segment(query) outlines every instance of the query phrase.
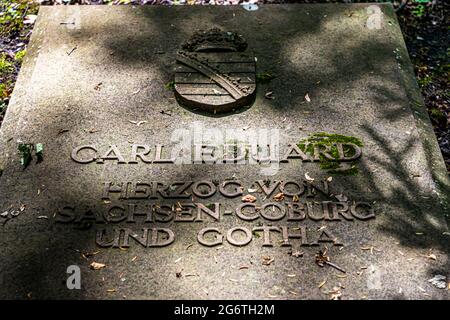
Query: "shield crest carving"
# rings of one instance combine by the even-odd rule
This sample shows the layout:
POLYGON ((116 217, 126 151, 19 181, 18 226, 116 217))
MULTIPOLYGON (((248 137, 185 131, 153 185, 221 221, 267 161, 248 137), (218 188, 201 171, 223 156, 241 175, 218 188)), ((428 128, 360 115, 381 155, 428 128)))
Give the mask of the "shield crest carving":
POLYGON ((194 110, 208 111, 214 114, 228 112, 251 105, 255 99, 256 85, 255 59, 253 54, 246 53, 247 43, 243 37, 234 32, 224 32, 219 29, 213 29, 195 33, 191 39, 182 46, 182 50, 177 53, 177 62, 174 85, 175 96, 179 103, 194 110))

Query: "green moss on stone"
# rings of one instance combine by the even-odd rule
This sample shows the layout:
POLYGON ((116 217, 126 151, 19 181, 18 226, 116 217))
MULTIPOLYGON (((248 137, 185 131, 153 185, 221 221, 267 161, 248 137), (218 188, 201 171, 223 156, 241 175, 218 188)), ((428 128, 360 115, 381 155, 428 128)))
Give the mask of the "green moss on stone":
POLYGON ((258 73, 256 76, 256 83, 260 84, 269 83, 273 78, 274 80, 275 76, 268 72, 263 72, 265 73, 258 73))
POLYGON ((175 82, 173 81, 171 81, 167 83, 166 82, 165 87, 167 90, 174 91, 175 87, 175 82))
MULTIPOLYGON (((308 137, 299 141, 297 145, 303 152, 311 156, 314 156, 314 147, 328 147, 331 149, 328 153, 337 160, 339 155, 336 143, 351 143, 356 145, 359 147, 363 147, 363 143, 359 138, 355 137, 338 134, 320 132, 318 133, 313 133, 308 137)), ((319 162, 320 168, 327 171, 329 174, 338 175, 356 175, 358 172, 357 161, 344 162, 345 163, 328 159, 321 154, 319 162)), ((344 145, 344 153, 349 156, 354 155, 354 149, 344 145)))

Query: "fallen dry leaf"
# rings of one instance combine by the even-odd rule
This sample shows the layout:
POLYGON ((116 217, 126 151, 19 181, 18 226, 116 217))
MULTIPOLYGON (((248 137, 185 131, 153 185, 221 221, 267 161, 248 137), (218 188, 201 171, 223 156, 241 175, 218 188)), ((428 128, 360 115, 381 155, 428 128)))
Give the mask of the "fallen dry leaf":
POLYGON ((269 256, 263 256, 262 259, 262 264, 265 265, 270 265, 274 260, 275 259, 269 256))
POLYGON ((370 251, 371 254, 373 254, 375 250, 376 251, 380 252, 381 250, 378 249, 373 246, 364 246, 366 247, 361 247, 361 250, 366 251, 370 251))
POLYGON ((326 279, 322 281, 318 286, 319 289, 323 287, 327 281, 327 279, 326 279))
POLYGON ((307 171, 305 174, 306 181, 307 180, 312 182, 313 180, 314 182, 314 178, 310 177, 307 171))
POLYGON ((89 252, 81 253, 82 257, 86 259, 90 257, 94 256, 99 253, 100 253, 100 251, 97 251, 93 252, 89 252))
POLYGON ((323 267, 326 263, 330 261, 330 259, 326 252, 326 249, 325 251, 319 250, 320 251, 316 254, 315 259, 316 264, 320 266, 321 267, 323 267))
POLYGON ((427 258, 431 260, 437 261, 435 260, 437 260, 437 256, 434 254, 430 253, 430 254, 424 256, 427 258))
POLYGON ((24 20, 23 23, 26 24, 34 24, 35 21, 37 17, 37 15, 26 15, 24 20))
POLYGON ((307 102, 311 102, 311 100, 308 93, 306 93, 305 98, 305 99, 307 102))
POLYGON ((266 93, 265 96, 266 99, 270 99, 270 100, 274 99, 273 93, 274 92, 270 91, 266 93))
POLYGON ((284 198, 284 194, 281 192, 277 194, 273 197, 273 200, 279 202, 277 201, 282 201, 284 198))
POLYGON ((330 299, 333 300, 340 300, 340 299, 342 295, 341 291, 339 287, 334 287, 332 291, 329 292, 330 295, 331 293, 330 299))
POLYGON ((97 270, 105 268, 106 266, 105 264, 94 262, 93 261, 90 265, 90 268, 94 270, 97 270))
POLYGON ((240 199, 244 202, 250 202, 252 203, 256 201, 258 199, 255 196, 251 195, 246 195, 240 199))
POLYGON ((136 126, 140 126, 142 124, 147 123, 147 121, 137 121, 129 120, 129 122, 136 125, 136 126))
POLYGON ((428 281, 436 287, 440 289, 444 289, 447 287, 446 276, 442 275, 435 275, 433 278, 428 280, 428 281))
POLYGON ((185 274, 185 277, 189 277, 200 276, 198 274, 188 273, 190 274, 185 274))
POLYGON ((299 251, 294 251, 296 252, 292 252, 291 255, 294 257, 302 257, 304 253, 299 251))

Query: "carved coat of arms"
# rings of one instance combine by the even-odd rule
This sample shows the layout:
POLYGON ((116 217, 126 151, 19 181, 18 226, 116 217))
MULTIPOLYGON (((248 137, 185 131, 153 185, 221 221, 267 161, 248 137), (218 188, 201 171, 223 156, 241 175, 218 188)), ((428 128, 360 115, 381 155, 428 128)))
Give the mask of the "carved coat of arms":
POLYGON ((234 32, 224 32, 219 29, 213 29, 195 33, 191 39, 182 46, 182 50, 177 53, 177 64, 174 84, 175 95, 179 103, 192 109, 206 111, 216 114, 235 110, 239 108, 251 105, 255 98, 256 87, 255 60, 254 56, 245 52, 247 44, 243 37, 234 32))

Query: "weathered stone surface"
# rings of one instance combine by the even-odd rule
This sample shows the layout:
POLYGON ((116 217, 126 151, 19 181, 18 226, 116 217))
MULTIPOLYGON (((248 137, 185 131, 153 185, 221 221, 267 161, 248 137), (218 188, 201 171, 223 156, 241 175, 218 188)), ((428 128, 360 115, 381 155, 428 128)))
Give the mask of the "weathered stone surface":
MULTIPOLYGON (((423 298, 448 299, 448 290, 438 289, 427 281, 438 273, 448 276, 449 238, 445 214, 448 209, 448 178, 424 107, 417 88, 400 31, 391 5, 377 5, 383 12, 380 29, 368 28, 373 11, 363 5, 272 5, 250 12, 240 7, 41 7, 31 44, 1 131, 0 212, 8 211, 8 216, 0 218, 0 298, 7 298, 66 298, 193 299, 199 298, 328 299, 339 285, 342 299, 423 298), (366 202, 372 206, 376 217, 364 221, 348 214, 339 221, 305 219, 301 221, 273 221, 260 217, 253 221, 244 221, 233 211, 242 203, 241 196, 230 198, 219 194, 206 198, 200 193, 186 199, 120 199, 117 193, 102 199, 105 182, 136 182, 212 181, 221 183, 232 177, 244 185, 244 196, 257 180, 302 181, 312 177, 315 183, 331 176, 316 163, 297 159, 281 164, 273 176, 266 176, 260 165, 143 163, 118 163, 112 160, 81 164, 70 159, 74 148, 84 145, 94 145, 102 155, 114 144, 122 152, 125 162, 130 161, 132 144, 161 145, 169 146, 173 131, 193 127, 248 130, 261 128, 279 129, 282 154, 288 145, 317 132, 327 132, 356 137, 363 142, 361 158, 356 162, 357 175, 334 176, 329 185, 331 195, 308 198, 304 192, 299 202, 366 202), (256 101, 250 108, 231 114, 217 116, 192 112, 179 106, 166 84, 173 81, 176 51, 198 29, 208 29, 213 27, 236 31, 243 35, 257 60, 257 73, 269 72, 277 76, 267 84, 258 84, 256 101), (136 217, 137 223, 95 223, 91 226, 55 221, 67 217, 58 213, 66 206, 76 207, 76 212, 103 212, 112 206, 136 204, 141 211, 144 204, 179 206, 178 202, 222 205, 220 223, 206 214, 203 222, 169 222, 143 223, 144 217, 136 217), (304 226, 312 236, 328 229, 343 245, 301 246, 299 239, 291 239, 292 247, 283 247, 281 233, 272 232, 273 246, 264 246, 263 232, 251 232, 253 239, 249 244, 238 247, 227 242, 215 247, 202 246, 196 238, 203 228, 216 228, 225 236, 234 227, 258 228, 262 226, 289 227, 290 232, 302 232, 304 226), (141 228, 170 228, 176 238, 170 246, 145 248, 131 238, 128 248, 99 248, 95 243, 95 230, 128 227, 142 236, 141 228), (44 144, 44 160, 22 169, 17 149, 18 141, 44 144), (68 290, 66 285, 68 265, 78 265, 81 269, 82 290, 68 290), (325 246, 332 263, 345 270, 345 274, 329 265, 318 266, 315 261, 316 253, 325 246), (93 262, 106 264, 105 268, 93 271, 89 266, 93 262), (296 257, 288 252, 302 252, 303 256, 296 257)), ((279 190, 268 196, 255 192, 257 207, 269 203, 279 190)), ((282 205, 295 199, 286 195, 282 205)))

